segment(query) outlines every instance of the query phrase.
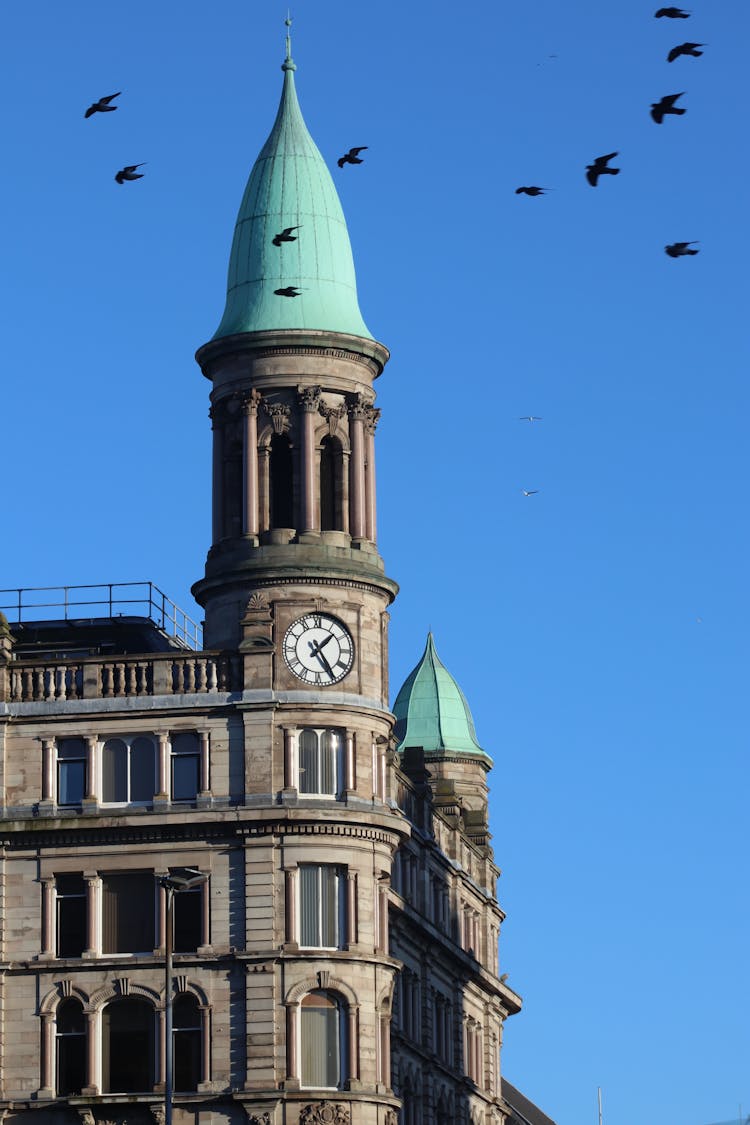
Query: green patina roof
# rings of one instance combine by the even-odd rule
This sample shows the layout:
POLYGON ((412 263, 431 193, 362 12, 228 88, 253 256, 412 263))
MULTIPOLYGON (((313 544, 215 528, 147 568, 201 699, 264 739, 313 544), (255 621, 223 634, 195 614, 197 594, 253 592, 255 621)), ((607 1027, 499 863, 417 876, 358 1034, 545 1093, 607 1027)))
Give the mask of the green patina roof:
POLYGON ((399 743, 399 751, 409 747, 422 747, 426 753, 443 753, 481 755, 485 758, 490 758, 478 743, 471 713, 463 692, 437 656, 432 636, 429 632, 423 656, 398 693, 393 709, 396 719, 394 733, 399 743))
POLYGON ((252 169, 236 222, 229 266, 226 308, 214 340, 238 333, 284 329, 307 329, 340 332, 372 339, 359 310, 352 252, 343 212, 331 175, 304 122, 296 95, 290 45, 288 37, 282 96, 273 128, 252 169), (298 226, 296 241, 273 245, 273 236, 291 226, 298 226), (303 290, 299 297, 277 296, 273 290, 290 286, 303 290))

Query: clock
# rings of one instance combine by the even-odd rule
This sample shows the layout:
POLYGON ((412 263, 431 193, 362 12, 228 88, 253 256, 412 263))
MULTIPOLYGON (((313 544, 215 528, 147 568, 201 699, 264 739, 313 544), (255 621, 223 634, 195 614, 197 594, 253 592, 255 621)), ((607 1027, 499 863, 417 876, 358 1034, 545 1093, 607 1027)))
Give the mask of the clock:
POLYGON ((285 662, 294 675, 305 683, 317 686, 327 686, 338 682, 344 678, 352 668, 354 657, 354 646, 352 637, 345 625, 337 619, 325 613, 310 613, 291 623, 284 636, 282 649, 285 662))

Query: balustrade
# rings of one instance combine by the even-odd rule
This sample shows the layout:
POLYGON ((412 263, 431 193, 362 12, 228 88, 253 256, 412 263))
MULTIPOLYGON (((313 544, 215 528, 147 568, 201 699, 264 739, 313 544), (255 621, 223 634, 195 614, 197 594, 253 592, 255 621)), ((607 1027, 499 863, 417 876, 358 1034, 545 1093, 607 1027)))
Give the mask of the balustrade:
POLYGON ((9 667, 9 702, 61 702, 84 699, 108 699, 160 695, 200 694, 231 691, 238 685, 238 663, 225 653, 187 652, 142 656, 123 656, 106 660, 61 661, 53 663, 32 661, 11 663, 9 667))

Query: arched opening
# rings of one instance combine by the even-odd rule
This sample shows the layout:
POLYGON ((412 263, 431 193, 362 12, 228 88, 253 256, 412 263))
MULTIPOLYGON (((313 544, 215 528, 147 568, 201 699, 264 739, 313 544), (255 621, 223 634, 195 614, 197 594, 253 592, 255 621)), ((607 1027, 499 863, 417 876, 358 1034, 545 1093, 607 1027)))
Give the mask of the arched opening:
POLYGON ((326 436, 321 443, 320 452, 320 496, 321 530, 343 530, 343 450, 340 442, 336 437, 326 436))
POLYGON ((59 1096, 78 1095, 86 1084, 86 1022, 82 1004, 77 999, 71 998, 62 1002, 57 1009, 56 1028, 56 1082, 57 1092, 59 1096))
POLYGON ((242 482, 243 454, 242 435, 238 423, 234 422, 225 427, 224 438, 223 488, 222 501, 222 538, 239 537, 242 533, 242 482))
POLYGON ((301 1004, 301 1080, 303 1087, 326 1088, 341 1088, 345 1080, 344 1066, 346 1055, 344 1044, 344 1021, 341 1002, 335 994, 324 991, 314 991, 304 997, 301 1004))
POLYGON ((155 1081, 154 1072, 154 1021, 155 1013, 150 1004, 144 1000, 133 998, 114 999, 102 1012, 102 1070, 104 1091, 115 1093, 152 1092, 155 1081))
POLYGON ((270 452, 270 528, 291 528, 295 526, 293 514, 293 472, 291 443, 286 435, 274 434, 271 439, 270 452))
POLYGON ((174 1000, 173 1009, 174 1087, 177 1092, 195 1092, 201 1080, 202 1037, 201 1016, 197 998, 193 994, 183 993, 174 1000))

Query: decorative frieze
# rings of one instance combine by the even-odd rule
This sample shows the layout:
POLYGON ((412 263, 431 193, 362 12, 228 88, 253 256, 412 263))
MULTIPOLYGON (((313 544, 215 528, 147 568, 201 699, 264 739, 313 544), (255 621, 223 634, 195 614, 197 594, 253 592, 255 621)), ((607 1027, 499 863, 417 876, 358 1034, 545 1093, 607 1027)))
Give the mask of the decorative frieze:
POLYGON ((324 1102, 310 1103, 302 1108, 299 1119, 300 1125, 349 1125, 350 1119, 350 1109, 343 1103, 324 1102))
POLYGON ((325 401, 321 401, 319 405, 319 413, 327 420, 330 437, 334 437, 339 426, 340 421, 347 413, 347 408, 346 404, 342 402, 337 406, 330 406, 325 401))

